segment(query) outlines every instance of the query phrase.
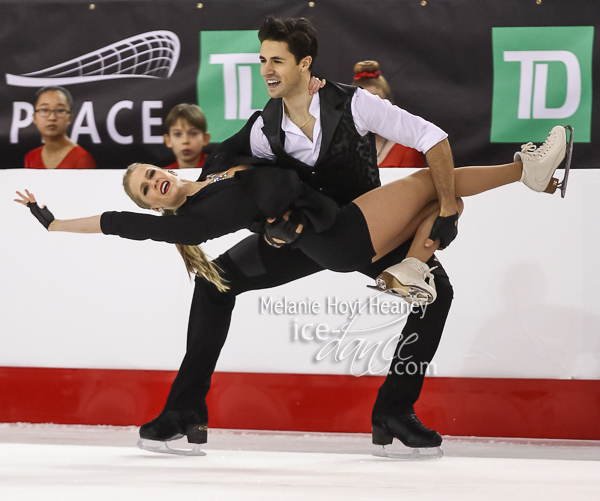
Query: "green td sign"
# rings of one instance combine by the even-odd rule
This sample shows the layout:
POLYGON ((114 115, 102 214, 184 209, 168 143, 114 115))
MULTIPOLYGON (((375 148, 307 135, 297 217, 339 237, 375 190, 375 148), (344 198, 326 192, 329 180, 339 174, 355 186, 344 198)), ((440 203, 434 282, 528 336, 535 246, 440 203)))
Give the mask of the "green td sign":
POLYGON ((549 130, 555 125, 572 125, 575 130, 574 138, 578 142, 590 142, 591 132, 592 86, 592 51, 594 26, 576 27, 542 27, 492 28, 494 74, 491 135, 491 143, 507 142, 544 141, 549 130))
POLYGON ((212 141, 221 142, 237 132, 254 112, 263 108, 269 98, 264 81, 260 74, 260 43, 255 29, 247 31, 209 31, 200 33, 200 65, 197 83, 199 105, 207 116, 208 126, 212 141))

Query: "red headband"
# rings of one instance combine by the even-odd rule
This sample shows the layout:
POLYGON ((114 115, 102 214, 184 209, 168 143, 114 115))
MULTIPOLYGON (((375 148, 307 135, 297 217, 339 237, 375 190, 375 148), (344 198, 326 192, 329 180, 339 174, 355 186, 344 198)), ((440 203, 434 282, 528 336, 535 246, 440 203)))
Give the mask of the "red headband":
POLYGON ((375 71, 377 72, 364 72, 356 73, 354 77, 355 81, 363 78, 376 78, 380 76, 381 75, 380 71, 375 71))

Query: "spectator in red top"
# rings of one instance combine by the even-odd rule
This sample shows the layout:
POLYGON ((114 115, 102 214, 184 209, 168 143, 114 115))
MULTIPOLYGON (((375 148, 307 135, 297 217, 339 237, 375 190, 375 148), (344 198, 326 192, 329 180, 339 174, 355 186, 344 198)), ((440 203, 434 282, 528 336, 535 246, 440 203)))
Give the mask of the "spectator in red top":
MULTIPOLYGON (((419 151, 388 140, 376 134, 377 163, 379 167, 425 167, 424 157, 419 151)), ((354 86, 360 87, 383 99, 387 99, 393 103, 393 96, 388 83, 385 78, 381 75, 378 61, 368 61, 357 62, 354 68, 355 75, 352 84, 354 86)))
POLYGON ((167 169, 186 168, 201 168, 207 155, 202 149, 210 142, 210 133, 207 132, 207 122, 206 117, 198 105, 182 103, 175 106, 169 113, 165 121, 165 129, 167 132, 164 136, 166 146, 172 149, 177 161, 168 166, 167 169))
POLYGON ((89 169, 96 168, 95 162, 90 154, 70 139, 67 135, 67 129, 71 122, 73 103, 72 96, 68 90, 59 86, 48 86, 40 89, 35 94, 36 98, 35 109, 33 121, 41 134, 44 145, 29 152, 25 157, 25 168, 44 169, 89 169))

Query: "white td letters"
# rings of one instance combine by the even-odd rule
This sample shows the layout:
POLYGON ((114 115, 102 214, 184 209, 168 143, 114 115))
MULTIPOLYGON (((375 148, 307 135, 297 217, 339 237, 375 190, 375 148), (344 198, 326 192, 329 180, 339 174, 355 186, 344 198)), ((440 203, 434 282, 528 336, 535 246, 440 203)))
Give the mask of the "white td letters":
POLYGON ((225 120, 248 119, 257 110, 251 109, 252 95, 252 80, 250 64, 258 64, 260 54, 256 53, 233 53, 229 54, 211 54, 209 64, 223 64, 223 70, 224 91, 225 99, 225 120), (239 102, 238 99, 238 89, 239 91, 239 102))
POLYGON ((572 116, 578 109, 581 98, 581 72, 579 62, 576 56, 571 52, 563 50, 550 50, 546 51, 504 51, 504 62, 520 62, 520 83, 518 113, 518 119, 560 119, 572 116), (548 64, 540 61, 550 61, 561 62, 565 65, 567 73, 567 89, 565 103, 557 108, 546 108, 546 97, 548 78, 548 64), (534 80, 534 65, 535 67, 535 83, 534 80))

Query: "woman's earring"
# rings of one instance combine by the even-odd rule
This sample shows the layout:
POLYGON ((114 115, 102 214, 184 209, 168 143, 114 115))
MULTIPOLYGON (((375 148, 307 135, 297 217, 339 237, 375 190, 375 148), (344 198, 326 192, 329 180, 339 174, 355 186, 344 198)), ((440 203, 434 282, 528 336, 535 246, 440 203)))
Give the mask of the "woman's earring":
POLYGON ((177 173, 176 173, 172 170, 169 169, 168 172, 173 175, 177 176, 177 173))
POLYGON ((161 215, 164 215, 164 210, 163 208, 159 208, 158 210, 161 215))

